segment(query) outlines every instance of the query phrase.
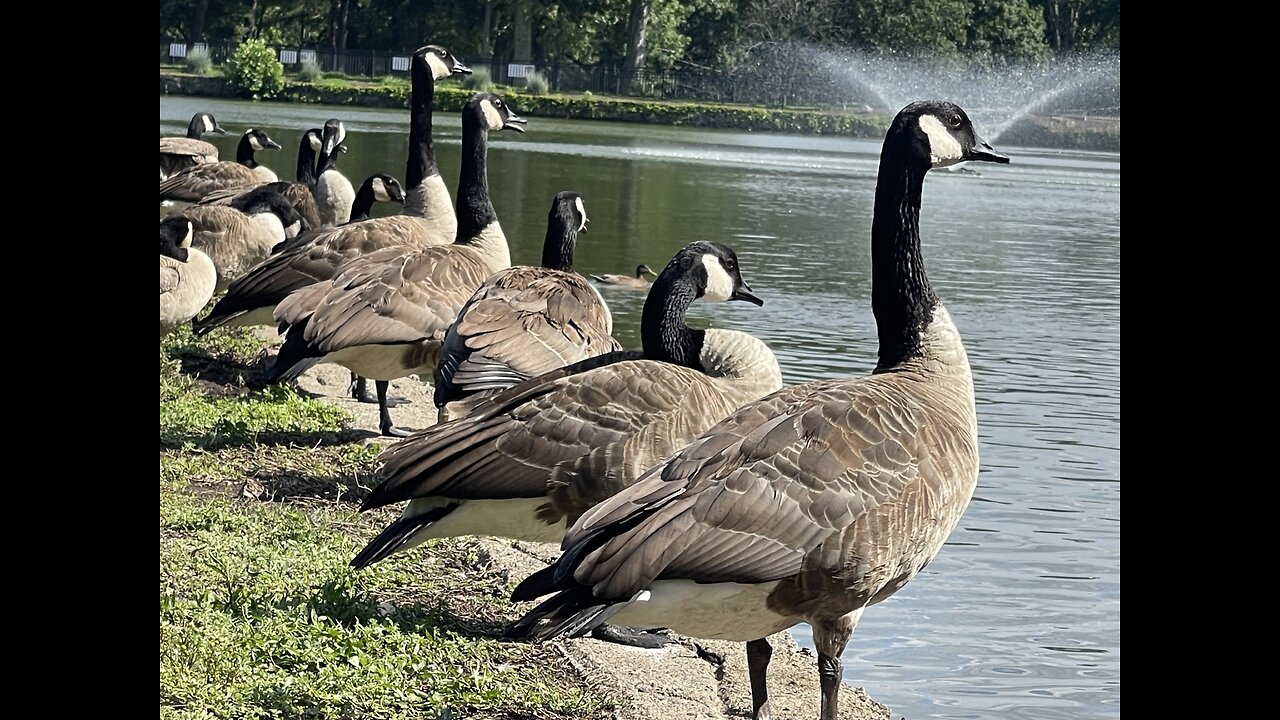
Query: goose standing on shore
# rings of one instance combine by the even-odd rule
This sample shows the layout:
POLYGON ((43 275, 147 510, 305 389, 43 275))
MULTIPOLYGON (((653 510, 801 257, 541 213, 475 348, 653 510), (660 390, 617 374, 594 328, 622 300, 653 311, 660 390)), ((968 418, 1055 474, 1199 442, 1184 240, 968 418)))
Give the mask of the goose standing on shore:
POLYGON ((603 284, 612 285, 617 285, 638 288, 646 288, 649 283, 645 276, 648 275, 656 277, 656 273, 646 264, 639 264, 636 269, 634 276, 623 275, 619 274, 611 274, 591 275, 592 279, 603 284))
POLYGON ((469 299, 447 331, 435 377, 434 400, 442 422, 454 415, 447 403, 481 394, 491 394, 534 376, 594 356, 622 349, 612 336, 613 320, 606 302, 587 280, 573 271, 573 256, 578 234, 586 232, 588 220, 581 194, 564 190, 555 196, 549 212, 541 267, 515 266, 492 275, 469 299))
POLYGON ((323 129, 313 128, 304 132, 299 144, 294 181, 276 180, 272 182, 258 182, 253 184, 212 191, 203 197, 198 204, 203 205, 229 205, 249 193, 268 187, 284 195, 304 219, 304 224, 317 233, 324 228, 316 195, 316 172, 319 165, 318 155, 322 146, 323 129))
POLYGON ((458 222, 450 195, 436 164, 431 131, 435 82, 455 74, 470 74, 471 70, 447 50, 437 45, 427 45, 416 51, 411 60, 410 124, 405 186, 405 207, 402 213, 348 224, 317 234, 311 242, 274 255, 232 286, 207 317, 195 325, 197 334, 204 334, 221 325, 271 324, 274 307, 292 292, 315 283, 332 280, 346 263, 382 248, 407 245, 422 247, 448 244, 457 237, 458 222))
POLYGON ((219 150, 217 146, 201 139, 205 133, 226 134, 226 130, 221 127, 211 114, 202 112, 194 114, 190 121, 185 137, 165 136, 160 138, 160 181, 172 175, 197 164, 212 163, 219 161, 219 150))
POLYGON ((713 302, 736 300, 764 304, 744 281, 733 249, 717 243, 698 241, 683 247, 664 268, 647 295, 640 324, 644 351, 620 351, 594 357, 533 378, 477 402, 463 418, 429 427, 381 453, 380 483, 364 501, 363 510, 409 500, 400 518, 371 541, 351 562, 360 568, 431 538, 475 534, 547 542, 561 539, 567 527, 589 507, 631 484, 640 475, 738 407, 780 388, 782 376, 775 356, 763 342, 746 332, 723 329, 697 330, 686 325, 686 310, 698 297, 713 302))
POLYGON ((194 205, 171 217, 181 217, 190 220, 194 226, 193 246, 208 255, 217 269, 218 280, 215 292, 221 292, 234 280, 269 256, 274 246, 282 242, 303 223, 302 217, 288 199, 268 185, 242 196, 229 205, 194 205))
POLYGON ((350 180, 338 170, 337 163, 339 155, 346 152, 346 148, 343 144, 346 136, 346 130, 343 122, 331 118, 325 124, 322 131, 322 144, 316 171, 315 194, 320 213, 322 226, 335 226, 350 221, 356 191, 350 180))
POLYGON ((421 248, 413 245, 386 247, 351 262, 330 282, 319 282, 292 293, 276 307, 274 316, 286 338, 265 378, 269 383, 293 379, 318 362, 337 362, 361 377, 374 379, 380 406, 380 430, 383 435, 401 437, 409 433, 393 427, 386 396, 389 381, 414 374, 433 373, 438 363, 441 343, 446 330, 468 298, 485 279, 511 264, 509 246, 490 198, 486 158, 489 132, 508 129, 523 133, 525 121, 496 94, 484 92, 473 95, 462 112, 462 156, 457 205, 457 236, 453 244, 421 248))
POLYGON ((891 596, 924 568, 954 529, 973 495, 979 471, 977 418, 970 366, 959 333, 926 277, 918 229, 922 190, 926 171, 964 161, 1009 162, 978 136, 963 110, 950 102, 932 101, 909 104, 896 115, 884 139, 875 196, 872 230, 872 306, 878 327, 879 361, 871 375, 794 385, 740 408, 626 489, 583 514, 565 537, 558 562, 526 578, 512 594, 518 602, 556 593, 528 612, 512 629, 540 639, 582 635, 604 621, 640 627, 662 626, 693 637, 745 641, 755 719, 771 717, 765 681, 771 649, 765 637, 804 621, 811 625, 818 656, 822 720, 837 718, 842 654, 864 609, 891 596))
POLYGON ((220 161, 196 165, 172 176, 160 182, 160 201, 177 200, 197 203, 211 192, 241 188, 248 189, 256 184, 275 181, 279 178, 271 169, 256 162, 256 152, 267 149, 280 149, 280 145, 269 137, 266 132, 250 127, 243 135, 237 147, 236 161, 220 161))
POLYGON ((159 302, 160 334, 162 338, 178 326, 190 320, 201 311, 212 297, 216 281, 216 270, 210 258, 198 249, 191 247, 194 231, 191 221, 185 218, 170 218, 160 222, 160 298, 159 302))

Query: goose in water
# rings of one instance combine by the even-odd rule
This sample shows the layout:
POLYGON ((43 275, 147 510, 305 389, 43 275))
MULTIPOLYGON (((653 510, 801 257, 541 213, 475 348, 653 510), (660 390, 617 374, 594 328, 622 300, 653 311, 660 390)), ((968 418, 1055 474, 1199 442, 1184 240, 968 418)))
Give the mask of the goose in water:
POLYGON ((221 161, 196 165, 163 180, 160 184, 160 201, 178 200, 196 203, 212 192, 240 188, 248 189, 256 184, 275 181, 279 178, 271 169, 258 163, 256 159, 256 152, 267 149, 280 149, 280 145, 269 137, 266 132, 250 127, 243 135, 237 147, 236 161, 221 161))
POLYGON ((638 288, 644 288, 648 286, 648 281, 645 275, 648 275, 656 277, 656 273, 646 264, 641 264, 636 267, 635 275, 631 276, 619 274, 611 274, 591 275, 592 279, 603 284, 624 286, 638 288))
POLYGON ((958 330, 926 276, 921 249, 919 215, 924 177, 929 170, 963 161, 1009 162, 978 136, 964 111, 950 102, 932 101, 908 104, 893 119, 882 146, 871 235, 872 305, 878 328, 879 361, 871 375, 793 385, 740 408, 625 489, 584 513, 565 536, 557 562, 527 577, 512 593, 517 602, 552 595, 525 614, 509 633, 542 639, 582 635, 604 621, 642 627, 662 626, 693 637, 745 641, 755 719, 771 717, 765 681, 771 649, 765 637, 805 621, 813 628, 821 691, 821 720, 837 718, 842 654, 864 609, 895 594, 935 556, 969 504, 978 478, 978 430, 970 366, 958 330))
POLYGON ((594 356, 622 348, 612 336, 613 324, 608 305, 589 282, 573 271, 573 256, 578 234, 586 232, 588 220, 581 194, 565 190, 556 195, 549 212, 541 267, 518 266, 505 269, 488 278, 463 307, 445 335, 440 361, 435 376, 434 400, 442 422, 453 414, 447 403, 480 394, 491 394, 534 376, 594 356))

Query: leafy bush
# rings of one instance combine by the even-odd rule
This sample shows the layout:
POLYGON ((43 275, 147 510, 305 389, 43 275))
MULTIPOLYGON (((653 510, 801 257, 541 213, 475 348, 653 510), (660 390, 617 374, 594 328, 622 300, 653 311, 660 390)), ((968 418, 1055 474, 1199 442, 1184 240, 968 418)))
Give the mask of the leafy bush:
POLYGON ((324 75, 318 63, 314 60, 308 59, 302 63, 298 71, 298 76, 301 81, 314 83, 322 79, 324 75))
POLYGON ((240 44, 224 67, 224 71, 234 87, 242 94, 257 99, 268 98, 280 92, 284 87, 284 71, 273 50, 260 40, 250 39, 240 44))
POLYGON ((545 95, 548 91, 548 83, 545 77, 540 73, 535 71, 528 73, 526 78, 525 89, 529 94, 536 95, 545 95))
POLYGON ((203 75, 209 73, 212 67, 212 60, 207 50, 203 48, 196 48, 189 51, 184 61, 185 69, 190 73, 203 75))
POLYGON ((489 70, 485 68, 473 68, 472 74, 464 77, 462 81, 462 86, 467 89, 477 92, 483 92, 492 91, 494 86, 489 70))

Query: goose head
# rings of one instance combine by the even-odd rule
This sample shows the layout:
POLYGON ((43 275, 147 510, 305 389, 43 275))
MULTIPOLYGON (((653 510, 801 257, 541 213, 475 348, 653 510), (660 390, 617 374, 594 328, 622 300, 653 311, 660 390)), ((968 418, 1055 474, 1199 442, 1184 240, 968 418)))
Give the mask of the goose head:
POLYGON ((580 194, 574 191, 560 191, 555 197, 548 218, 548 227, 555 223, 555 219, 560 218, 563 227, 572 228, 574 233, 586 233, 589 220, 586 214, 584 202, 580 194))
POLYGON ((250 128, 245 131, 241 142, 247 142, 255 152, 267 149, 281 149, 281 145, 269 137, 265 131, 253 128, 250 128))
POLYGON ((490 92, 475 93, 468 101, 464 115, 482 118, 481 126, 490 131, 512 130, 524 134, 527 121, 516 113, 513 108, 497 95, 490 92))
POLYGON ((638 279, 642 278, 646 274, 656 278, 658 274, 646 264, 641 264, 636 267, 635 276, 638 279))
POLYGON ((346 133, 345 126, 340 120, 334 119, 330 119, 325 122, 323 129, 321 130, 322 144, 318 151, 325 157, 331 157, 336 149, 346 153, 346 147, 342 144, 345 139, 346 133))
POLYGON ((437 45, 425 45, 414 52, 412 60, 413 63, 425 63, 435 80, 439 80, 454 75, 472 74, 472 70, 446 49, 437 45))
POLYGON ((225 134, 228 132, 221 127, 210 113, 201 112, 193 115, 188 128, 188 137, 195 138, 199 138, 201 134, 206 133, 225 134))
POLYGON ((160 221, 160 254, 177 260, 181 262, 187 262, 193 235, 193 224, 187 217, 175 216, 160 221))
POLYGON ((397 202, 403 204, 405 200, 404 189, 397 179, 387 174, 376 174, 366 179, 377 202, 397 202))
POLYGON ((232 207, 248 215, 254 215, 264 213, 271 213, 278 217, 287 234, 297 225, 296 233, 309 229, 306 222, 297 209, 286 196, 273 187, 269 186, 263 186, 250 191, 241 196, 231 203, 232 207))
POLYGON ((659 278, 670 273, 686 276, 692 280, 695 296, 713 302, 739 300, 762 306, 765 302, 756 295, 742 278, 736 254, 730 247, 719 243, 707 241, 695 241, 685 246, 669 263, 659 278))
POLYGON ((931 168, 945 167, 968 161, 1008 163, 1010 158, 998 152, 977 134, 965 111, 953 103, 941 100, 930 100, 911 103, 898 112, 886 136, 886 146, 905 142, 913 156, 927 160, 931 168))

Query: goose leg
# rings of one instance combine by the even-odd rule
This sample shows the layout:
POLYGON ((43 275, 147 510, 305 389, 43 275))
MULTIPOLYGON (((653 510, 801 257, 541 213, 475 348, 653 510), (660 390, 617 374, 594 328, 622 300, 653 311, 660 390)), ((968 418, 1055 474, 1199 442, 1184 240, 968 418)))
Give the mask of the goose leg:
POLYGON ((670 640, 659 633, 613 625, 605 624, 592 629, 592 637, 601 640, 625 646, 649 649, 656 649, 669 644, 670 640))
POLYGON ((379 407, 380 427, 380 431, 383 436, 392 437, 408 437, 412 432, 395 427, 391 419, 387 402, 387 392, 389 385, 389 381, 377 380, 375 382, 379 407))
MULTIPOLYGON (((352 398, 360 402, 372 404, 380 402, 377 396, 369 391, 367 385, 367 379, 351 371, 351 381, 349 385, 349 391, 352 398)), ((397 396, 390 396, 386 398, 386 407, 391 408, 406 403, 407 399, 397 396)))
POLYGON ((768 700, 768 695, 766 682, 767 670, 772 654, 772 648, 765 637, 747 642, 746 649, 753 710, 752 720, 772 720, 772 712, 768 700))
POLYGON ((838 692, 842 682, 842 663, 840 659, 863 609, 859 608, 853 612, 834 620, 825 620, 811 623, 814 629, 814 641, 818 654, 818 666, 821 694, 820 720, 838 720, 839 713, 838 692))

